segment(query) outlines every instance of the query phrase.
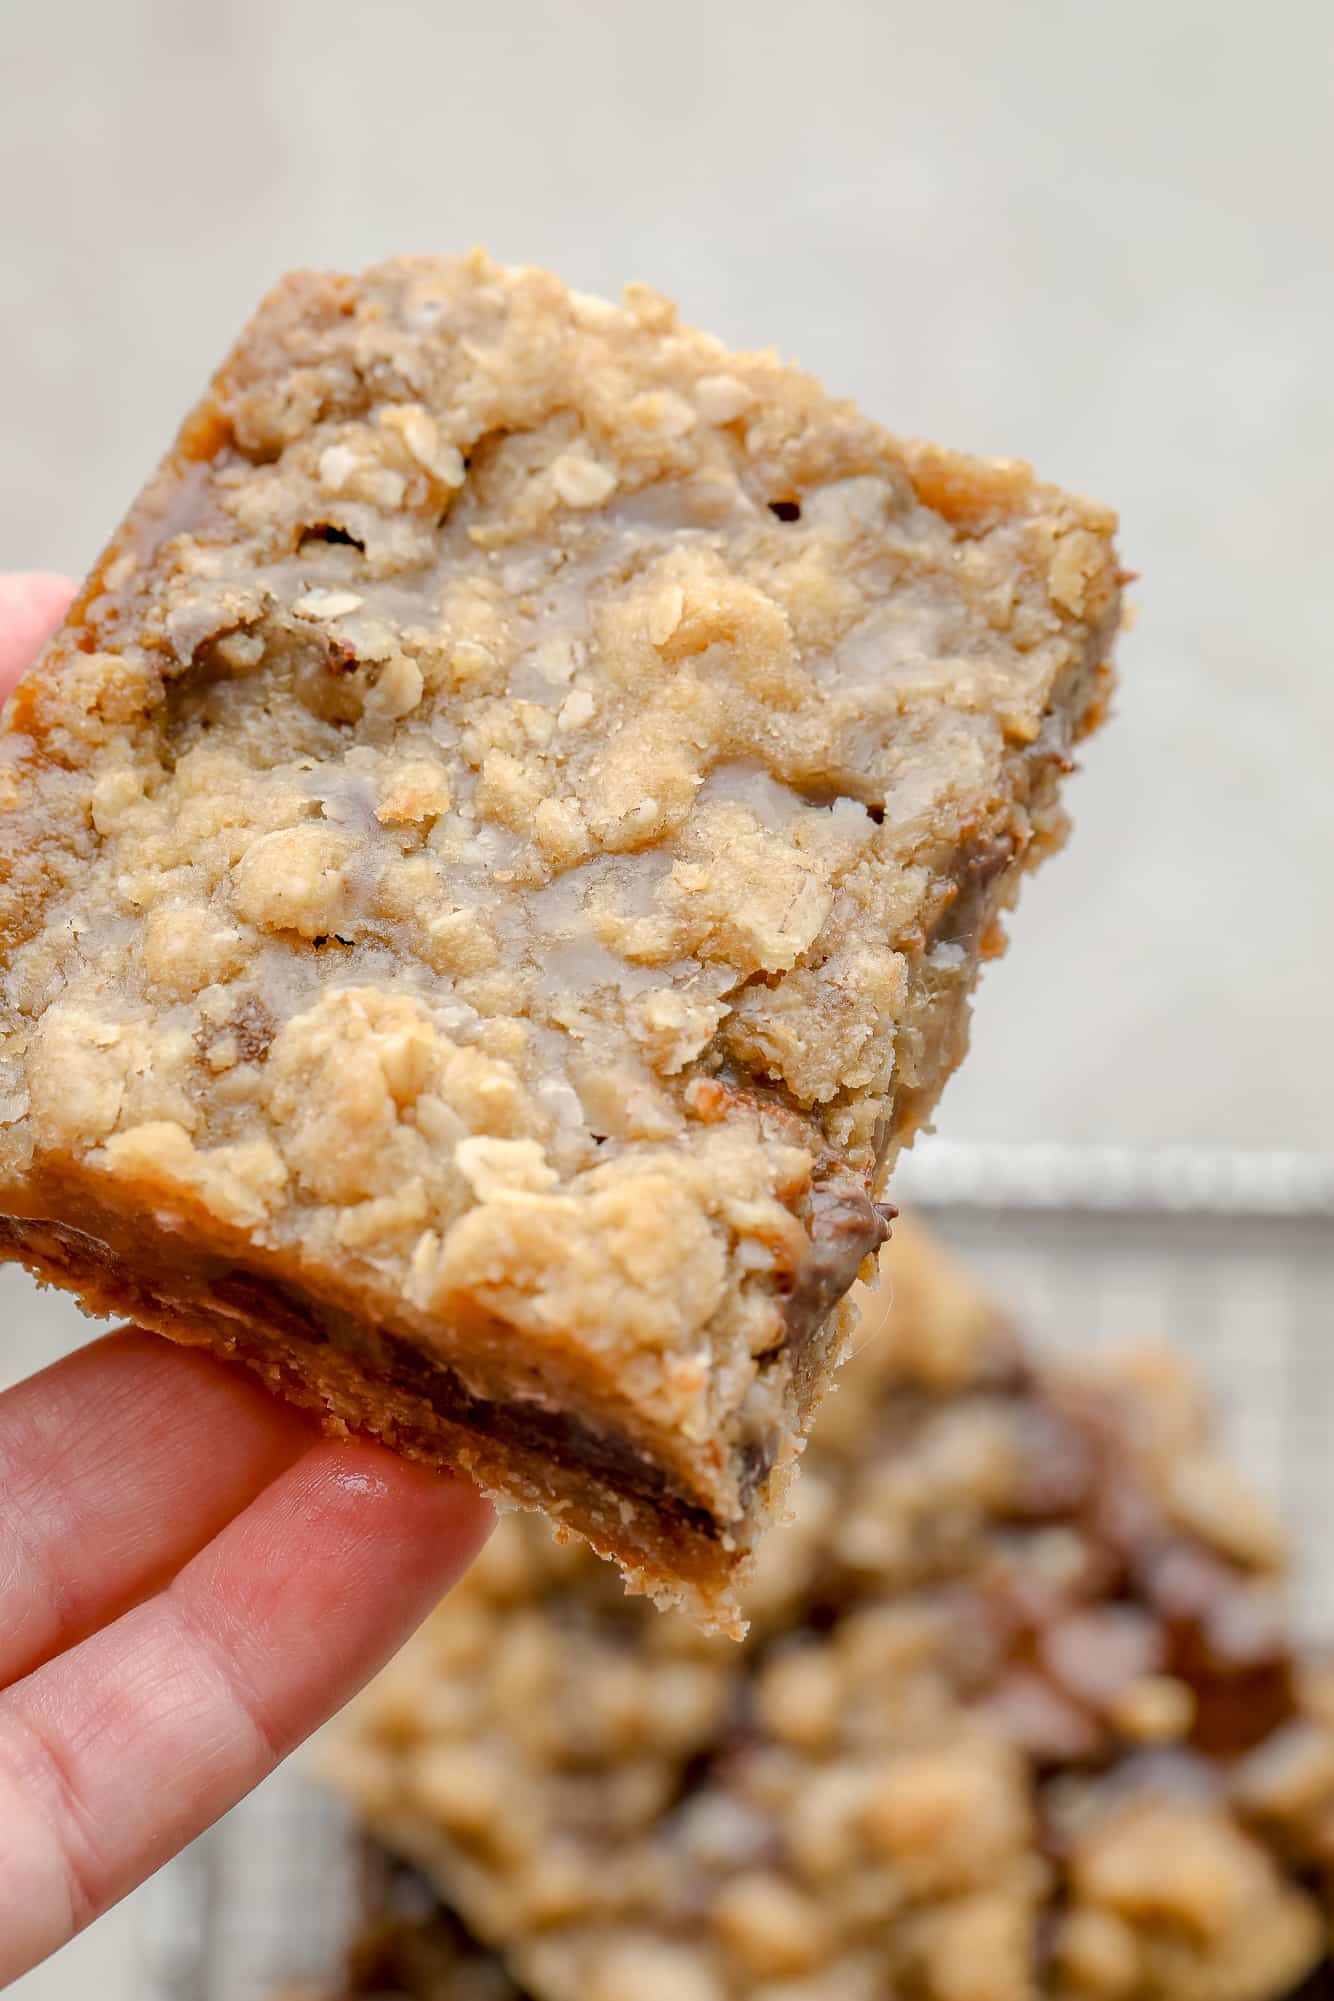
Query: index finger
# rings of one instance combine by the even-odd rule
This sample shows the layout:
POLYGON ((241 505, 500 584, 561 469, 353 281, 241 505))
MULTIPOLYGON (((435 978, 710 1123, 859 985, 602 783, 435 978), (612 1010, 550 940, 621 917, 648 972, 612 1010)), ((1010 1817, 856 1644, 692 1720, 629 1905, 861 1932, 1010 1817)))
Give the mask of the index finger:
POLYGON ((364 1443, 323 1442, 278 1479, 160 1593, 0 1695, 0 1985, 30 1967, 119 1898, 256 1784, 291 1748, 346 1700, 390 1655, 466 1566, 490 1525, 490 1509, 476 1490, 364 1443))
POLYGON ((0 699, 6 698, 64 615, 76 589, 72 581, 61 574, 43 572, 22 572, 0 575, 0 699))

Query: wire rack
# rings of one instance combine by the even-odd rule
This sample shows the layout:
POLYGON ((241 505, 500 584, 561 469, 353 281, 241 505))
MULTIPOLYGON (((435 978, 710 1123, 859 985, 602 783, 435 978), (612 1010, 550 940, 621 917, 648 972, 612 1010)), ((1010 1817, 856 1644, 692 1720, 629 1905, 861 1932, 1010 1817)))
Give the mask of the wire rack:
MULTIPOLYGON (((1246 1470, 1284 1509, 1296 1542, 1295 1623, 1306 1636, 1334 1636, 1334 1562, 1325 1525, 1334 1502, 1334 1155, 967 1146, 937 1140, 904 1159, 894 1189, 901 1205, 923 1211, 1040 1342, 1072 1352, 1141 1336, 1169 1336, 1202 1364, 1222 1409, 1232 1450, 1246 1470)), ((157 1878, 145 1906, 140 1990, 147 2001, 266 2001, 283 1985, 317 1984, 328 1973, 357 1917, 357 1871, 350 1826, 336 1805, 308 1784, 297 1765, 283 1770, 157 1878)))

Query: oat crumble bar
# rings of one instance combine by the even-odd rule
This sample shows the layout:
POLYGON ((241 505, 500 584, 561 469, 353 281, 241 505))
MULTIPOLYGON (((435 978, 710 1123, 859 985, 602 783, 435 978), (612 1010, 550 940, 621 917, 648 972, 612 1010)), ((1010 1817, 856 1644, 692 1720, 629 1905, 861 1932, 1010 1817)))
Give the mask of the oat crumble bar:
POLYGON ((736 1576, 788 1478, 804 1427, 848 1337, 844 1293, 885 1232, 875 1198, 965 1046, 968 995, 1023 871, 1060 842, 1070 746, 1102 713, 1119 602, 1111 514, 1004 464, 897 441, 771 353, 731 354, 642 286, 612 305, 477 255, 285 279, 248 327, 6 716, 0 758, 0 1248, 86 1303, 246 1361, 292 1398, 561 1519, 648 1588, 726 1624, 736 1576))
MULTIPOLYGON (((895 1228, 895 1305, 819 1413, 795 1493, 796 1518, 766 1539, 746 1601, 751 1633, 739 1648, 622 1597, 601 1566, 530 1519, 508 1519, 468 1579, 350 1713, 325 1762, 374 1835, 417 1868, 528 2001, 1093 2001, 1278 2001, 1326 1951, 1334 1854, 1334 1672, 1293 1652, 1281 1612, 1284 1542, 1271 1514, 1222 1457, 1197 1382, 1170 1350, 1141 1349, 1073 1367, 1034 1362, 998 1314, 923 1237, 895 1228)), ((477 1949, 420 1889, 385 1906, 403 1992, 452 2001, 452 1978, 413 1984, 429 1939, 475 1968, 477 1949)))

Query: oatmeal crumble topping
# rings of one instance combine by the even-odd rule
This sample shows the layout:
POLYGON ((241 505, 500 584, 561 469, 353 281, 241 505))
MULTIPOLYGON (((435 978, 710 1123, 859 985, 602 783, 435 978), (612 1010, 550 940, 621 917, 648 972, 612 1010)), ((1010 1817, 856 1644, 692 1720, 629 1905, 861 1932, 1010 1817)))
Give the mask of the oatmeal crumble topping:
POLYGON ((899 442, 771 353, 730 354, 643 286, 614 306, 483 258, 397 260, 357 278, 297 273, 261 308, 7 716, 0 767, 0 1207, 18 1220, 7 1247, 90 1301, 241 1353, 291 1392, 525 1500, 569 1501, 569 1518, 651 1585, 736 1566, 783 1484, 802 1426, 848 1331, 837 1301, 884 1232, 868 1203, 964 1048, 967 996, 1023 869, 1063 838, 1057 791, 1071 744, 1102 712, 1118 595, 1110 513, 1037 482, 1027 468, 899 442), (711 1526, 712 1552, 671 1553, 649 1501, 590 1486, 470 1439, 389 1359, 375 1379, 333 1310, 450 1367, 475 1403, 540 1399, 609 1434, 711 1526), (264 1316, 226 1303, 209 1273, 172 1268, 181 1237, 301 1299, 311 1350, 272 1351, 264 1316), (837 1258, 819 1226, 840 1217, 837 1258))

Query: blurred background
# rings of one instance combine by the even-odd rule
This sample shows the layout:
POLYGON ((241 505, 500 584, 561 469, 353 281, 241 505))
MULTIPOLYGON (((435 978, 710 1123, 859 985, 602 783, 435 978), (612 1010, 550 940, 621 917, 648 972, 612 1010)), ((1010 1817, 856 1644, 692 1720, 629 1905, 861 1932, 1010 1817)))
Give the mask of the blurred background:
POLYGON ((1014 961, 992 972, 978 1012, 977 1060, 950 1090, 943 1120, 960 1137, 1322 1145, 1334 1110, 1328 802, 1334 692, 1327 656, 1334 619, 1334 410, 1326 367, 1334 300, 1329 193, 1334 174, 1334 14, 1322 0, 1279 0, 1264 10, 1218 0, 963 0, 933 8, 886 0, 825 0, 821 8, 694 0, 654 9, 623 0, 490 0, 484 9, 431 0, 118 0, 7 0, 4 45, 0 563, 83 570, 259 295, 285 267, 305 262, 355 267, 392 251, 486 245, 503 260, 548 264, 590 291, 645 277, 731 343, 777 344, 895 428, 988 453, 1015 455, 1121 509, 1125 561, 1141 572, 1118 717, 1073 793, 1078 845, 1028 892, 1014 961))
MULTIPOLYGON (((85 568, 262 290, 294 263, 358 266, 392 251, 488 246, 500 259, 547 264, 589 291, 647 278, 730 343, 779 345, 896 429, 1036 462, 1043 473, 1119 507, 1125 561, 1141 573, 1117 716, 1073 790, 1075 845, 1025 893, 1014 956, 989 972, 978 1006, 974 1061, 946 1095, 939 1130, 953 1140, 1326 1148, 1334 1104, 1329 995, 1334 972, 1329 804, 1334 681, 1326 656, 1334 617, 1334 400, 1330 396, 1333 10, 1322 0, 1120 0, 825 1, 818 7, 698 0, 651 8, 625 0, 420 0, 0 1, 0 567, 85 568)), ((7 1376, 73 1336, 74 1319, 9 1273, 0 1281, 7 1376)), ((115 1953, 124 1917, 19 1987, 25 2001, 74 1993, 93 1966, 106 2001, 134 1990, 115 1953)))

